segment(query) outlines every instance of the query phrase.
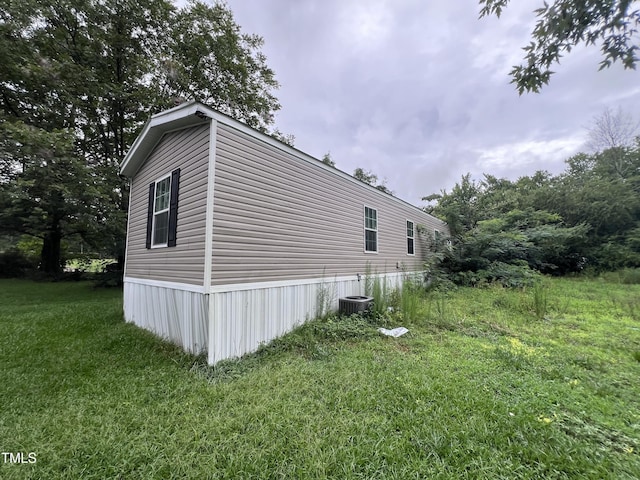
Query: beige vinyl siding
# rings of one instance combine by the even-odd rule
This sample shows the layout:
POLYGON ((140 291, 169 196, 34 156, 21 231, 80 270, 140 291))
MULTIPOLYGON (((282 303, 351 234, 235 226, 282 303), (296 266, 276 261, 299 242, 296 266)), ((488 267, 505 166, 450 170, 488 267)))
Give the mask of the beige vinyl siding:
POLYGON ((205 230, 209 137, 209 124, 168 133, 163 137, 131 181, 131 204, 127 250, 126 276, 131 277, 199 285, 203 285, 204 273, 205 230), (175 247, 167 247, 146 249, 146 233, 149 184, 170 173, 177 168, 181 168, 179 190, 177 226, 177 243, 175 247))
POLYGON ((444 224, 414 207, 326 169, 319 163, 311 163, 219 122, 217 132, 212 261, 212 285, 267 281, 274 281, 364 274, 368 264, 376 272, 412 271, 421 269, 434 228, 447 231, 444 224), (378 253, 364 253, 364 205, 378 210, 378 253), (415 256, 407 255, 406 219, 415 223, 415 256), (427 235, 419 233, 418 225, 427 227, 427 235))

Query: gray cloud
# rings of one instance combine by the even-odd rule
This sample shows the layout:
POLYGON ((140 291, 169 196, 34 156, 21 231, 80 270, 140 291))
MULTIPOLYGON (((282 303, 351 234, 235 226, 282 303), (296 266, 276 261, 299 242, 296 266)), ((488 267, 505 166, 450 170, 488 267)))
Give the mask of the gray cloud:
POLYGON ((322 2, 315 0, 228 0, 228 4, 244 31, 261 35, 265 40, 264 52, 282 87, 276 93, 283 107, 275 119, 280 130, 296 136, 296 147, 318 158, 329 150, 338 167, 350 173, 357 167, 368 169, 387 180, 388 187, 404 200, 421 205, 421 197, 450 187, 468 171, 479 179, 483 172, 515 179, 544 168, 556 174, 563 169, 563 161, 583 147, 585 128, 593 117, 608 107, 637 111, 640 106, 640 90, 637 72, 623 70, 619 64, 598 73, 599 51, 595 48, 577 48, 561 62, 549 85, 541 93, 518 96, 507 74, 520 58, 535 20, 530 2, 512 2, 501 18, 478 19, 478 5, 461 2, 412 0, 329 0, 322 2))

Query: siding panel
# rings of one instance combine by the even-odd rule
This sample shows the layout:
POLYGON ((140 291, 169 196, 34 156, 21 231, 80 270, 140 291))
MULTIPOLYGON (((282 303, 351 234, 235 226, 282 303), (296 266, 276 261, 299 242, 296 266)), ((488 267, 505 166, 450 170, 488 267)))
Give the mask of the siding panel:
POLYGON ((203 285, 204 273, 204 237, 206 217, 206 206, 209 136, 209 124, 165 134, 161 140, 132 180, 131 187, 131 206, 127 250, 126 276, 199 285, 203 285), (148 184, 167 174, 177 168, 181 169, 177 227, 177 247, 145 249, 148 184))
POLYGON ((209 306, 208 296, 203 294, 135 283, 125 281, 124 288, 124 310, 125 320, 146 329, 194 354, 199 354, 207 349, 208 337, 209 314, 208 310, 209 306))
MULTIPOLYGON (((365 281, 351 280, 329 281, 316 281, 306 284, 277 287, 242 289, 234 291, 219 292, 210 294, 209 310, 211 317, 211 328, 208 346, 208 362, 212 365, 221 360, 240 356, 258 349, 260 345, 282 335, 303 322, 328 312, 338 310, 338 298, 350 295, 364 295, 365 281), (325 304, 317 304, 320 297, 325 298, 325 304)), ((391 287, 401 286, 402 275, 392 273, 381 277, 381 280, 391 287)))
POLYGON ((212 285, 353 275, 366 272, 367 266, 380 273, 420 270, 427 255, 434 228, 443 231, 448 231, 443 223, 416 208, 335 174, 318 164, 312 164, 226 125, 218 123, 216 146, 216 165, 213 230, 212 285), (378 210, 378 254, 364 253, 364 204, 378 210), (415 231, 415 256, 406 255, 406 219, 426 228, 424 232, 415 231))

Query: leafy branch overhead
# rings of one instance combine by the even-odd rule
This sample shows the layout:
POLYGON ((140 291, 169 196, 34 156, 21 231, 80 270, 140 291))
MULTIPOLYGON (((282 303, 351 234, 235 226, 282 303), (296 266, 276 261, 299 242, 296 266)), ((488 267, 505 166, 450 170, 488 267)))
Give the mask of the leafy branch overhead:
MULTIPOLYGON (((510 74, 519 93, 530 92, 538 92, 542 86, 549 83, 550 77, 553 73, 550 69, 553 63, 559 63, 561 58, 579 44, 592 45, 599 45, 603 58, 600 64, 600 70, 610 67, 614 62, 620 61, 625 69, 635 69, 638 59, 638 26, 640 22, 640 9, 634 8, 638 4, 638 0, 556 0, 548 3, 544 1, 543 6, 534 11, 538 19, 532 33, 531 43, 523 48, 525 52, 524 62, 514 67, 510 74)), ((500 17, 510 0, 481 0, 480 18, 493 15, 500 17)))

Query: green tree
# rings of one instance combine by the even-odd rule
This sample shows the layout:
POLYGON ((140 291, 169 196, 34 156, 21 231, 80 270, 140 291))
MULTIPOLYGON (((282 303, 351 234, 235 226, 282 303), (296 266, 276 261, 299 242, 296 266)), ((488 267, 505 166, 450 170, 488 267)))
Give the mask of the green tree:
POLYGON ((453 237, 459 237, 476 226, 479 221, 487 217, 483 212, 480 204, 480 200, 483 193, 483 186, 479 183, 471 178, 471 173, 463 175, 460 182, 456 183, 451 192, 449 193, 443 190, 440 194, 433 194, 422 199, 425 201, 431 202, 436 201, 436 206, 427 207, 427 211, 447 222, 450 232, 453 237))
MULTIPOLYGON (((178 10, 167 0, 142 0, 135 2, 115 0, 28 1, 7 1, 0 4, 0 60, 4 63, 0 79, 0 110, 3 122, 31 127, 38 132, 31 143, 31 151, 45 151, 51 134, 60 145, 62 135, 69 135, 65 148, 48 149, 55 155, 76 159, 73 170, 78 179, 90 181, 87 190, 95 194, 91 201, 94 227, 101 229, 101 235, 90 235, 88 230, 81 233, 96 248, 105 249, 123 259, 128 190, 127 182, 118 176, 118 165, 149 114, 174 105, 177 98, 196 98, 265 132, 272 126, 274 113, 280 107, 272 92, 278 86, 261 50, 262 40, 259 36, 243 34, 227 7, 220 3, 209 6, 201 2, 192 2, 178 10)), ((20 168, 21 153, 9 152, 0 177, 0 189, 6 199, 28 172, 20 168)), ((55 256, 60 250, 59 235, 44 235, 43 254, 55 256)), ((30 212, 19 212, 15 203, 11 210, 15 220, 4 224, 17 229, 30 212)), ((20 144, 22 127, 7 128, 8 146, 20 144)), ((60 259, 51 258, 41 264, 43 269, 56 274, 60 259)), ((75 231, 62 222, 62 232, 75 231)), ((61 182, 76 180, 62 176, 61 182)), ((78 210, 78 218, 86 215, 78 210)))
POLYGON ((579 154, 567 160, 568 167, 566 172, 558 177, 548 192, 547 200, 552 209, 561 215, 568 225, 586 224, 591 227, 586 237, 586 255, 596 269, 613 269, 625 266, 640 266, 640 253, 634 240, 634 236, 640 226, 640 144, 630 148, 624 147, 610 149, 594 154, 579 154))
POLYGON ((4 230, 42 239, 40 264, 43 271, 55 274, 62 268, 61 240, 76 235, 94 239, 98 235, 95 220, 98 216, 96 199, 101 195, 94 178, 85 166, 84 161, 75 154, 70 135, 65 131, 47 131, 18 122, 10 123, 5 121, 0 123, 0 135, 3 139, 0 145, 0 165, 5 173, 0 191, 0 222, 4 230))
POLYGON ((539 171, 531 177, 522 177, 515 182, 485 174, 483 181, 474 181, 469 174, 463 176, 450 192, 444 191, 424 199, 435 203, 429 210, 447 222, 452 234, 452 247, 441 252, 442 262, 440 266, 450 273, 459 283, 474 284, 484 281, 498 281, 506 285, 518 286, 530 283, 535 277, 532 271, 558 274, 583 268, 584 236, 590 227, 584 224, 566 225, 559 214, 539 206, 543 204, 553 183, 552 177, 546 172, 539 171))
MULTIPOLYGON (((544 3, 535 12, 538 19, 532 33, 531 43, 524 47, 525 55, 523 64, 514 67, 510 74, 520 94, 527 92, 538 92, 542 86, 548 83, 553 72, 550 69, 553 63, 559 63, 561 58, 579 44, 594 45, 598 44, 604 57, 600 63, 600 69, 608 68, 613 62, 620 61, 625 69, 634 69, 638 60, 637 51, 637 27, 640 22, 640 10, 633 8, 638 5, 636 0, 556 0, 544 3)), ((491 15, 499 16, 508 5, 510 0, 480 0, 481 7, 480 17, 491 15)))
POLYGON ((385 181, 378 183, 378 176, 374 174, 370 171, 367 171, 361 168, 356 168, 353 173, 353 177, 369 185, 373 186, 377 189, 381 191, 390 195, 393 195, 393 192, 388 189, 385 184, 385 181))
POLYGON ((230 9, 222 3, 206 4, 200 1, 192 0, 172 16, 169 34, 161 56, 163 68, 158 70, 163 74, 160 80, 167 95, 192 97, 257 129, 266 132, 273 123, 273 114, 281 107, 276 98, 271 92, 278 87, 274 72, 267 65, 265 56, 260 50, 264 42, 260 36, 242 33, 240 26, 236 22, 230 9))
POLYGON ((561 274, 582 268, 584 261, 580 251, 583 237, 588 228, 584 225, 569 227, 563 224, 559 215, 545 211, 528 208, 524 210, 515 209, 478 222, 474 227, 460 234, 454 239, 453 248, 444 251, 443 267, 450 272, 459 283, 474 284, 484 281, 497 281, 508 286, 522 286, 531 282, 535 278, 531 271, 546 273, 561 274))
POLYGON ((274 130, 270 132, 270 135, 277 140, 292 147, 294 147, 295 140, 295 136, 292 134, 286 134, 282 132, 277 128, 274 129, 274 130))

